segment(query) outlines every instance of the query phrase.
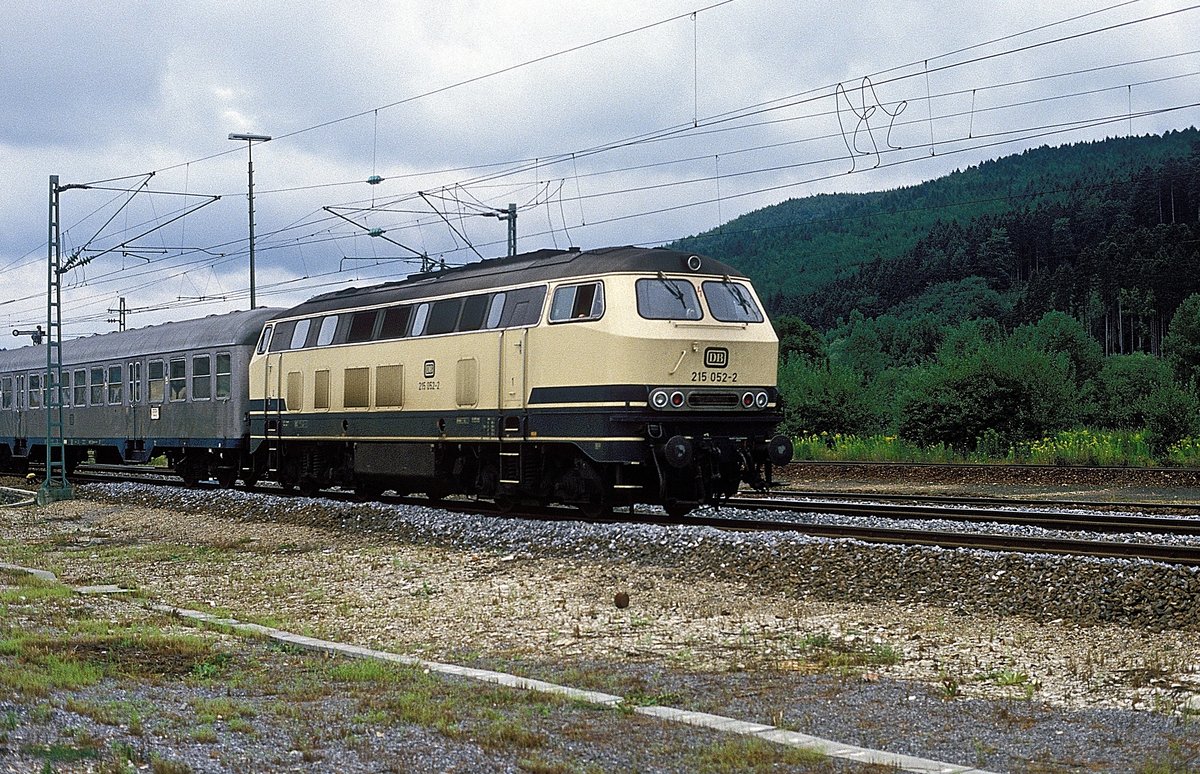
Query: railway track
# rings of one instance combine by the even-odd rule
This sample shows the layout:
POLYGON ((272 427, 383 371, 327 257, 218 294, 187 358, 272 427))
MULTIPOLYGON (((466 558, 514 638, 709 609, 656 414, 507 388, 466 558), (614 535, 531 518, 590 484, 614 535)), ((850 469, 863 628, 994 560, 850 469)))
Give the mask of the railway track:
MULTIPOLYGON (((486 501, 451 499, 437 501, 437 506, 450 510, 509 518, 567 521, 628 521, 666 526, 705 526, 723 530, 791 532, 831 539, 854 539, 865 543, 1128 559, 1137 559, 1200 566, 1200 545, 1139 540, 1101 540, 1060 535, 1019 535, 1008 531, 928 529, 919 526, 923 522, 948 520, 974 524, 995 524, 1013 527, 1036 527, 1051 531, 1149 535, 1200 536, 1200 516, 1188 517, 1155 516, 1097 511, 1051 511, 1022 509, 1046 507, 1047 501, 1004 500, 1008 508, 978 507, 979 498, 938 498, 936 504, 913 504, 909 495, 884 498, 839 494, 835 500, 826 493, 806 492, 815 499, 794 499, 799 493, 790 493, 788 499, 776 497, 736 497, 727 506, 750 513, 761 512, 838 515, 864 523, 815 523, 806 519, 730 515, 726 508, 704 509, 680 518, 644 509, 587 518, 576 509, 564 507, 528 508, 507 512, 486 501), (865 522, 877 518, 912 522, 912 527, 879 526, 865 522)), ((169 468, 136 468, 134 472, 120 466, 83 466, 74 474, 74 480, 109 484, 118 481, 183 487, 182 481, 172 480, 169 468)), ((382 501, 393 504, 433 504, 424 498, 390 496, 382 501)), ((324 491, 321 496, 350 503, 359 500, 352 492, 324 491)), ((1127 508, 1130 504, 1070 502, 1073 507, 1127 508)), ((265 493, 292 497, 293 491, 263 487, 265 493)), ((999 498, 984 498, 991 507, 999 498)))
MULTIPOLYGON (((773 510, 809 513, 824 513, 912 520, 944 519, 974 523, 995 523, 1037 527, 1053 530, 1087 531, 1117 533, 1143 532, 1200 535, 1200 516, 1186 517, 1151 516, 1103 511, 1054 511, 1017 509, 1043 509, 1049 504, 1044 501, 1004 501, 1008 508, 981 507, 978 503, 995 504, 996 499, 958 498, 944 498, 936 505, 900 503, 870 495, 829 497, 827 493, 810 493, 814 499, 786 499, 770 497, 738 497, 727 502, 730 506, 758 510, 773 510)), ((1068 507, 1082 509, 1129 507, 1114 503, 1087 504, 1073 503, 1068 507)))

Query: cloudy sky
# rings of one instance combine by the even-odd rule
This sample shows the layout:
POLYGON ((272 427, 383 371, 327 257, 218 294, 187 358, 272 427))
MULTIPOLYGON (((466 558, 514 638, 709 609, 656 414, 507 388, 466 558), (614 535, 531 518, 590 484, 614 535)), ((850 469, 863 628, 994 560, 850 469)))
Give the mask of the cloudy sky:
POLYGON ((417 253, 452 264, 505 254, 507 226, 494 211, 518 204, 518 248, 661 244, 791 197, 903 186, 1030 147, 1190 127, 1200 116, 1200 8, 1182 0, 1080 0, 1035 3, 850 0, 835 4, 774 0, 579 0, 303 2, 276 0, 81 3, 8 1, 0 50, 0 335, 44 320, 49 175, 75 187, 60 194, 64 257, 84 264, 64 276, 67 336, 113 329, 107 310, 126 298, 130 327, 248 307, 247 143, 227 140, 231 131, 273 136, 254 148, 258 305, 285 306, 329 289, 396 279, 414 270, 417 253))

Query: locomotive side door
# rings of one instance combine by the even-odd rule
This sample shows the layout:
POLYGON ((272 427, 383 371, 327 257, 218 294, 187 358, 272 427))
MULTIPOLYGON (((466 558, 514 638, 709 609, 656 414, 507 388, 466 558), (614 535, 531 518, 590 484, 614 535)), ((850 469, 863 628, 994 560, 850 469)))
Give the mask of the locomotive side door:
POLYGON ((504 329, 501 338, 500 381, 499 407, 502 413, 524 410, 526 398, 526 368, 527 328, 504 329))
POLYGON ((499 482, 502 487, 519 487, 524 484, 527 471, 524 456, 524 442, 527 432, 525 412, 526 396, 527 328, 513 328, 502 331, 500 342, 500 373, 498 404, 500 410, 499 447, 499 482))

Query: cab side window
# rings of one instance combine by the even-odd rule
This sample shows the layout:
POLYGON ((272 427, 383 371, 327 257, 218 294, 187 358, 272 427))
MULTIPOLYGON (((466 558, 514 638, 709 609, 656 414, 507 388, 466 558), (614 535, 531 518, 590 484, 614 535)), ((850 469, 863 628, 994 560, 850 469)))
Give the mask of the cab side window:
POLYGON ((604 296, 602 283, 598 282, 581 284, 557 287, 554 292, 550 314, 550 322, 563 322, 581 320, 596 320, 604 315, 604 296))

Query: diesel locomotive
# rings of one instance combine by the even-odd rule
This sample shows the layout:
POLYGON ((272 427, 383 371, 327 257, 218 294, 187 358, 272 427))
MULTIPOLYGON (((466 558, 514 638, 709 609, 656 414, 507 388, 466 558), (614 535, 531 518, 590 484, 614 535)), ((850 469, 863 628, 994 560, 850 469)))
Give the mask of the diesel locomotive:
MULTIPOLYGON (((618 247, 594 250, 543 250, 409 277, 401 281, 322 294, 290 309, 245 312, 211 318, 185 342, 175 339, 174 324, 94 337, 86 355, 64 344, 65 371, 102 378, 96 409, 114 417, 103 434, 81 416, 68 430, 69 460, 90 449, 97 457, 136 460, 164 452, 187 481, 214 476, 223 484, 268 480, 310 492, 336 485, 373 497, 387 490, 430 496, 470 495, 506 505, 565 503, 595 514, 635 503, 654 503, 678 513, 731 496, 743 482, 761 489, 771 481, 772 467, 791 460, 791 441, 773 433, 782 416, 776 382, 778 341, 746 276, 714 259, 661 248, 618 247), (167 430, 166 420, 194 410, 192 431, 167 430), (121 343, 137 334, 156 345, 121 343), (113 394, 104 390, 118 381, 126 386, 113 394), (211 411, 223 402, 220 423, 211 411)), ((0 354, 0 387, 12 382, 12 394, 0 391, 0 456, 18 460, 36 453, 41 400, 33 393, 47 387, 28 348, 0 354)), ((69 414, 91 412, 95 381, 90 380, 69 414)))

